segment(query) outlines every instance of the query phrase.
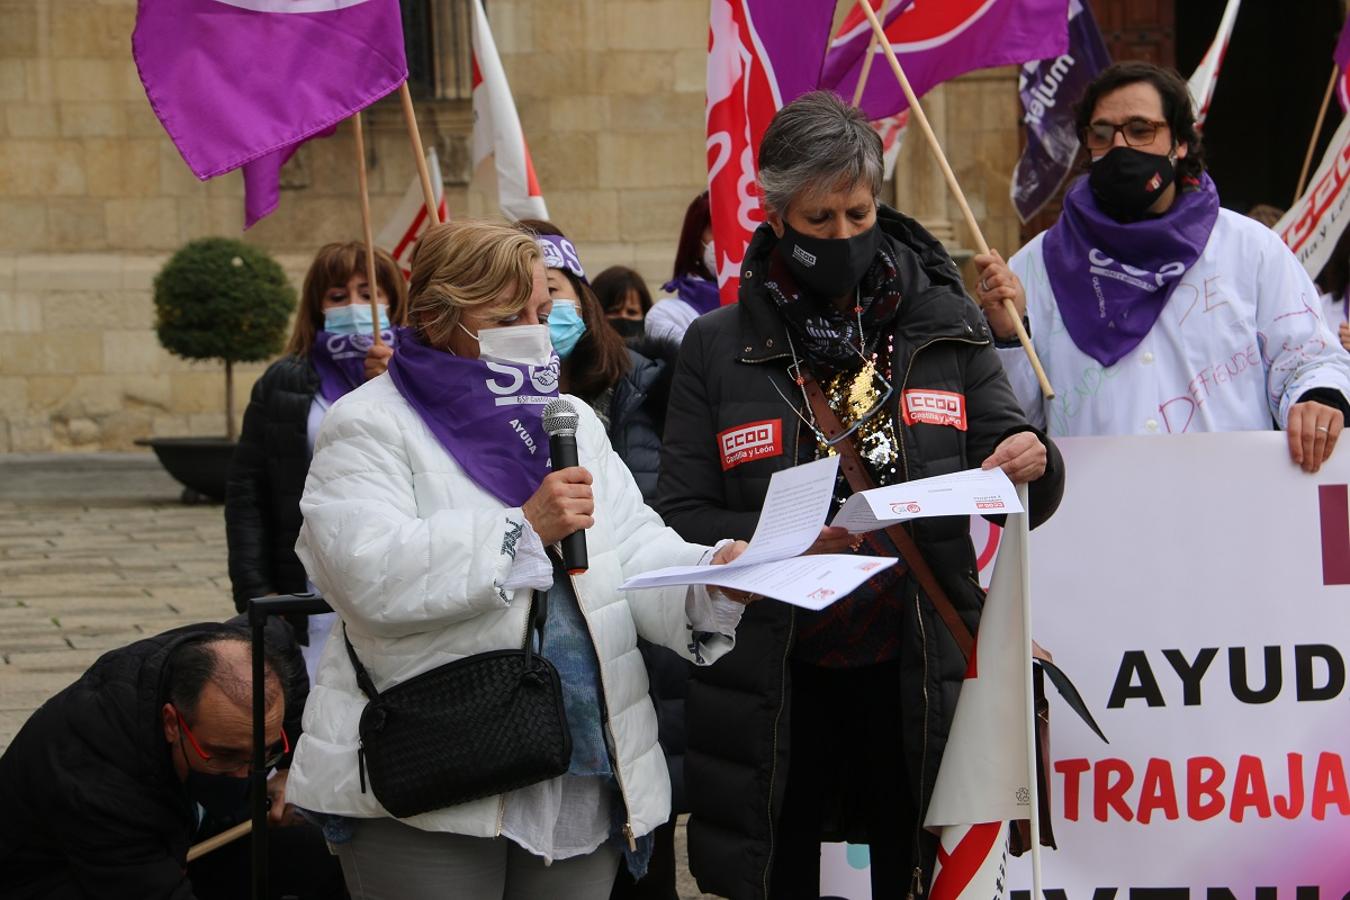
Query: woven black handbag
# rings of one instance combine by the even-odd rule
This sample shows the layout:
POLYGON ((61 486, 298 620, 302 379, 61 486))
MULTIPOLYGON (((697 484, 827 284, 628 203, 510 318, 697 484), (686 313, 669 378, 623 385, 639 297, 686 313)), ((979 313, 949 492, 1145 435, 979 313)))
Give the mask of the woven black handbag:
POLYGON ((344 640, 360 687, 369 699, 359 722, 360 748, 358 756, 362 792, 368 780, 377 800, 395 817, 403 818, 513 790, 561 775, 568 769, 572 740, 566 723, 560 678, 554 666, 534 650, 534 639, 541 636, 547 612, 547 594, 535 591, 523 648, 480 653, 440 666, 379 693, 344 633, 344 640))

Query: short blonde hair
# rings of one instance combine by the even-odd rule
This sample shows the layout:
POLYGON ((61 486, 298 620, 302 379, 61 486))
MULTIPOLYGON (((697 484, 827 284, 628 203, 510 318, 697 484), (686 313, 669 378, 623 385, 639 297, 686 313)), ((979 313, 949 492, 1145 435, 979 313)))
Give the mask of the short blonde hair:
POLYGON ((519 314, 526 306, 533 292, 534 268, 542 257, 535 239, 508 225, 479 221, 463 220, 431 227, 418 242, 413 256, 409 298, 410 320, 427 344, 444 349, 465 310, 472 309, 477 315, 500 320, 519 314))

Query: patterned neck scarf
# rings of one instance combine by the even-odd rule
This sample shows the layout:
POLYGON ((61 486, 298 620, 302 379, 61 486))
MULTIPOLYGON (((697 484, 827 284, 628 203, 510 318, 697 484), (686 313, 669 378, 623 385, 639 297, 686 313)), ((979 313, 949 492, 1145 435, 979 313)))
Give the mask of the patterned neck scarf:
POLYGON ((775 250, 772 254, 765 286, 781 316, 797 351, 819 378, 831 373, 856 370, 864 364, 864 357, 870 358, 884 332, 896 317, 901 300, 897 258, 888 238, 882 240, 874 262, 858 284, 856 305, 841 311, 831 303, 803 293, 796 285, 787 266, 775 250), (858 333, 861 322, 862 336, 858 333))

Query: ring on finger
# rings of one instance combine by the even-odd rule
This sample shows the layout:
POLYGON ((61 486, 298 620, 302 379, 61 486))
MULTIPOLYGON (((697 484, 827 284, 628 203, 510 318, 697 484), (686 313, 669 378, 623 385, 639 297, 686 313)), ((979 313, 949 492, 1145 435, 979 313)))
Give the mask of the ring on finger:
POLYGON ((982 292, 986 292, 990 289, 986 278, 981 278, 979 284, 979 288, 982 292))
POLYGON ((1329 434, 1331 429, 1327 426, 1320 425, 1315 427, 1316 431, 1329 434))

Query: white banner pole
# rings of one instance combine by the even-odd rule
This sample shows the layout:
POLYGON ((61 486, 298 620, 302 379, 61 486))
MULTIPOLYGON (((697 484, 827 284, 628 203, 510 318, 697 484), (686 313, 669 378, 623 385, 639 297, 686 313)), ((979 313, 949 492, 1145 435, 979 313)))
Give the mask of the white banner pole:
POLYGON ((1029 816, 1033 890, 1031 900, 1044 900, 1042 886, 1038 770, 1038 757, 1036 743, 1037 724, 1034 691, 1034 678, 1031 599, 1029 519, 1031 511, 1028 486, 1022 483, 1017 488, 1024 513, 1012 517, 1019 532, 1022 558, 1020 567, 1023 604, 1023 630, 1022 653, 1026 663, 1024 685, 1026 704, 1025 712, 1028 725, 1026 734, 1030 800, 1029 816))

